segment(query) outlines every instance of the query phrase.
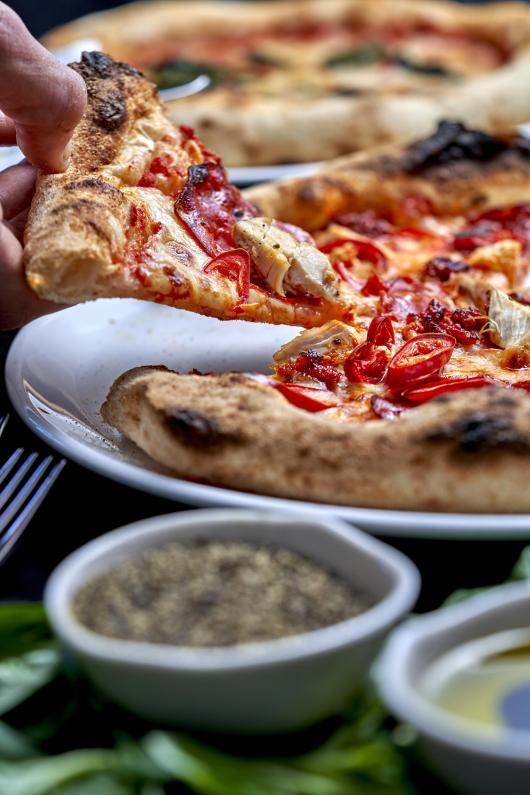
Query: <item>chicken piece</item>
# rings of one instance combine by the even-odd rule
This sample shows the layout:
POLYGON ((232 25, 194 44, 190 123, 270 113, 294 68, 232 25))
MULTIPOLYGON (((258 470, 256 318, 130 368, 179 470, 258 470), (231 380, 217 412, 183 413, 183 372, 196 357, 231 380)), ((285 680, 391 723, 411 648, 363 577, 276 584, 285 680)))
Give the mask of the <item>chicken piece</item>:
POLYGON ((469 265, 490 270, 504 272, 511 285, 516 281, 522 266, 522 261, 521 257, 522 247, 520 242, 512 239, 505 239, 489 245, 482 246, 476 249, 467 259, 469 265))
POLYGON ((337 300, 339 295, 339 281, 331 266, 328 257, 311 244, 297 240, 290 232, 278 226, 269 218, 258 217, 240 221, 234 225, 233 234, 236 244, 248 252, 254 265, 274 292, 284 297, 287 290, 291 293, 322 298, 333 301, 337 300))
POLYGON ((332 320, 318 328, 304 330, 296 337, 284 345, 280 349, 274 356, 274 360, 277 365, 297 358, 301 354, 310 350, 320 354, 328 353, 330 351, 351 351, 361 340, 362 334, 352 327, 338 320, 332 320))

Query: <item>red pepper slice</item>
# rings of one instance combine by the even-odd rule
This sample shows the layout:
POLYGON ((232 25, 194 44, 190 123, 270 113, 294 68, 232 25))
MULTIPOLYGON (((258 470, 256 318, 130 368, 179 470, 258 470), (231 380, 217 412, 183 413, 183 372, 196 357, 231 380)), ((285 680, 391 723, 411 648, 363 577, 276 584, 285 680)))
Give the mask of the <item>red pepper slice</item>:
POLYGON ((449 335, 435 333, 431 334, 421 334, 411 339, 397 352, 389 363, 384 381, 390 388, 401 391, 406 385, 438 374, 444 365, 448 362, 455 347, 455 339, 449 335))
POLYGON ((389 354, 385 351, 379 349, 371 342, 366 341, 358 345, 347 358, 344 363, 344 371, 347 378, 350 382, 361 383, 379 383, 383 378, 389 359, 389 354))
POLYGON ((512 224, 523 219, 530 217, 530 203, 490 209, 476 216, 472 220, 474 223, 486 220, 499 222, 505 225, 512 224))
POLYGON ((175 214, 181 219, 195 239, 207 253, 214 257, 220 253, 235 248, 232 232, 235 222, 257 216, 257 210, 243 198, 239 190, 230 184, 223 168, 219 163, 206 162, 199 165, 191 166, 188 170, 188 181, 176 200, 174 206, 175 214))
POLYGON ((497 228, 485 227, 477 227, 469 229, 455 235, 453 242, 453 248, 457 251, 469 251, 479 247, 493 244, 511 235, 504 230, 497 228))
POLYGON ((438 234, 427 230, 416 227, 403 227, 396 229, 393 233, 393 237, 402 237, 422 240, 423 239, 430 239, 428 240, 443 242, 444 238, 438 234))
POLYGON ((250 258, 248 252, 240 248, 223 252, 210 261, 204 269, 204 273, 217 272, 237 282, 238 299, 236 306, 247 301, 248 299, 250 287, 250 258))
POLYGON ((441 378, 425 383, 421 383, 414 387, 401 393, 402 398, 415 404, 419 404, 424 403, 442 394, 463 389, 468 389, 481 388, 486 386, 490 386, 496 383, 493 379, 486 376, 477 375, 477 376, 446 378, 441 378))
POLYGON ((332 267, 342 280, 350 286, 353 290, 358 291, 360 283, 353 279, 350 275, 347 266, 344 262, 340 261, 336 261, 332 263, 332 267))
POLYGON ((346 244, 350 244, 354 246, 358 258, 372 263, 377 266, 383 267, 387 261, 386 257, 382 251, 375 244, 368 241, 359 240, 354 238, 336 238, 318 247, 322 253, 328 254, 337 248, 346 244))
POLYGON ((286 384, 281 382, 277 382, 273 384, 276 389, 288 399, 290 403, 300 408, 313 413, 319 412, 339 405, 339 400, 333 393, 321 389, 293 384, 286 384))
POLYGON ((391 319, 388 315, 384 315, 374 317, 371 322, 367 334, 367 341, 368 341, 380 346, 388 346, 395 342, 395 336, 393 326, 391 319))
POLYGON ((372 274, 361 289, 361 293, 366 296, 379 296, 383 292, 387 292, 388 287, 376 274, 372 274))

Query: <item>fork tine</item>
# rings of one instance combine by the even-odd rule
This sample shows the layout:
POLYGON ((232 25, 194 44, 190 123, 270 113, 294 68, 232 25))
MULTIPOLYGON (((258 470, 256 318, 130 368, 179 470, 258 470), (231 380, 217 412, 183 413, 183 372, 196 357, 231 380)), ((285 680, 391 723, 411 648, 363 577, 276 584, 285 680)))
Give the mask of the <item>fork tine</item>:
POLYGON ((3 465, 0 469, 0 485, 5 478, 9 473, 17 462, 25 450, 22 448, 17 448, 14 452, 9 458, 3 465))
MULTIPOLYGON (((0 515, 0 533, 4 530, 22 507, 33 491, 36 486, 39 482, 52 461, 52 456, 47 456, 38 466, 14 498, 0 515)), ((11 480, 3 492, 10 490, 11 494, 15 490, 11 487, 14 480, 20 483, 22 479, 19 475, 21 471, 25 469, 27 471, 37 456, 37 454, 31 454, 26 460, 11 480), (28 466, 27 466, 29 459, 32 459, 28 466)), ((7 500, 2 501, 3 491, 0 495, 0 509, 7 500)))
POLYGON ((24 461, 14 474, 0 493, 0 509, 2 509, 26 475, 37 458, 39 454, 33 453, 28 455, 24 461))
POLYGON ((1 436, 6 426, 9 419, 9 414, 6 414, 0 418, 0 436, 1 436))
MULTIPOLYGON (((66 463, 65 459, 61 459, 47 474, 44 480, 37 489, 0 539, 0 563, 8 556, 11 550, 26 528, 60 474, 66 463)), ((37 484, 53 459, 51 455, 41 463, 24 488, 26 492, 25 500, 30 496, 33 489, 37 484), (28 491, 28 487, 31 480, 33 485, 28 491)))

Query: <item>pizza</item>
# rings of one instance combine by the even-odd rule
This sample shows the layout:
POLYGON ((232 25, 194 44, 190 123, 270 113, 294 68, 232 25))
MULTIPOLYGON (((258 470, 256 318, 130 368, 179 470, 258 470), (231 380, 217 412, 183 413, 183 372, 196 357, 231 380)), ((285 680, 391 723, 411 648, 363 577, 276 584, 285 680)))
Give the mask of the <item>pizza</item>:
POLYGON ((343 295, 343 286, 329 260, 306 231, 261 215, 229 181, 218 156, 206 147, 187 125, 176 127, 165 117, 155 86, 133 68, 98 52, 84 54, 81 63, 71 65, 87 82, 88 110, 74 134, 71 158, 65 173, 40 176, 25 232, 25 266, 28 283, 43 298, 66 305, 100 297, 131 297, 154 301, 225 319, 257 320, 311 327, 334 318, 349 317, 349 305, 343 295))
POLYGON ((98 41, 102 50, 141 69, 165 91, 169 115, 177 122, 192 125, 207 145, 219 152, 230 166, 324 160, 390 141, 406 141, 430 132, 438 119, 449 116, 493 132, 530 119, 530 10, 525 3, 499 3, 470 8, 459 3, 425 0, 297 0, 244 3, 167 0, 163 2, 139 2, 79 19, 46 35, 45 44, 53 49, 84 38, 98 41))
POLYGON ((338 504, 397 509, 486 512, 530 511, 530 268, 530 143, 516 136, 495 137, 450 121, 441 123, 433 135, 402 148, 393 147, 347 158, 314 176, 255 188, 245 194, 259 212, 299 226, 311 234, 348 293, 351 318, 332 318, 318 327, 303 330, 275 354, 269 373, 180 374, 158 367, 138 368, 122 375, 112 387, 102 410, 105 419, 173 473, 191 479, 269 495, 338 504))

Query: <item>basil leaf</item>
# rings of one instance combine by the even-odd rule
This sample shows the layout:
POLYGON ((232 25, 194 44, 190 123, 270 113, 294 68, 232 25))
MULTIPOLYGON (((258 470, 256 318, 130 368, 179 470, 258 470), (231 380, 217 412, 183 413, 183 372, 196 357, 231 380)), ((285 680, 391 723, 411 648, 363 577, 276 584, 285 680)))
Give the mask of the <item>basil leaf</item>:
POLYGON ((17 762, 0 762, 0 795, 57 795, 68 785, 72 785, 96 774, 114 775, 120 779, 144 782, 151 780, 160 782, 165 780, 165 776, 146 756, 140 747, 132 744, 126 747, 109 750, 95 749, 72 751, 56 756, 33 759, 17 762))
POLYGON ((524 548, 514 568, 510 577, 510 580, 514 580, 519 581, 530 580, 530 545, 529 547, 524 548))
POLYGON ((0 759, 7 760, 21 759, 37 755, 36 748, 30 740, 22 733, 15 730, 5 723, 0 720, 0 759))
POLYGON ((209 89, 225 82, 228 78, 228 74, 225 70, 209 65, 182 60, 174 60, 172 61, 164 62, 152 68, 151 73, 155 82, 159 89, 166 89, 186 85, 196 79, 200 76, 204 75, 210 79, 209 89))
POLYGON ((387 743, 374 743, 342 752, 314 752, 301 757, 270 759, 249 759, 230 756, 203 745, 182 735, 174 735, 162 732, 153 732, 145 738, 143 745, 150 758, 169 775, 183 782, 202 795, 286 795, 353 795, 404 795, 410 791, 404 782, 403 769, 396 751, 387 743))
POLYGON ((422 74, 430 76, 451 77, 456 76, 455 73, 440 65, 416 62, 404 56, 400 56, 392 60, 394 64, 414 73, 422 74))
MULTIPOLYGON (((522 551, 517 561, 507 582, 520 581, 530 581, 530 546, 526 546, 522 551)), ((460 603, 479 594, 499 588, 503 587, 504 583, 500 583, 493 586, 486 586, 469 589, 459 589, 451 594, 444 602, 442 606, 448 606, 460 603)))
POLYGON ((0 659, 7 657, 13 657, 48 643, 52 643, 52 636, 43 607, 40 603, 2 603, 0 607, 0 659))
POLYGON ((386 50, 382 45, 375 43, 369 43, 365 45, 329 58, 323 65, 327 67, 356 66, 363 66, 372 64, 387 59, 387 54, 386 50))
POLYGON ((100 774, 69 783, 55 792, 54 795, 135 795, 138 791, 136 787, 132 784, 121 781, 113 776, 104 774, 100 774))
POLYGON ((0 715, 4 714, 22 702, 53 679, 58 669, 59 663, 58 651, 51 648, 43 648, 28 652, 22 656, 5 659, 0 663, 0 715))

